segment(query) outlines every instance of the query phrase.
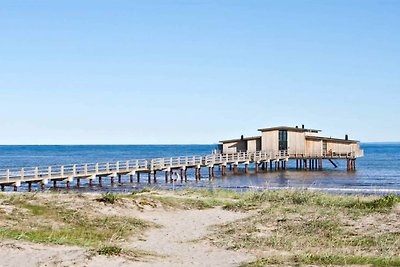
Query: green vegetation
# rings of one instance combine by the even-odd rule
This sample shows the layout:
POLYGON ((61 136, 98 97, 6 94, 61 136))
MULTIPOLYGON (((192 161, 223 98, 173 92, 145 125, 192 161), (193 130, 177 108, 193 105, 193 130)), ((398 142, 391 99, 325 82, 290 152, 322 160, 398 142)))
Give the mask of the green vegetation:
POLYGON ((110 204, 113 204, 118 200, 119 196, 117 194, 109 192, 106 193, 101 195, 103 196, 97 200, 100 202, 106 203, 110 204))
POLYGON ((215 198, 222 199, 235 200, 243 198, 244 194, 245 195, 249 193, 241 193, 230 190, 222 189, 212 189, 214 190, 206 189, 185 189, 187 190, 178 191, 177 193, 183 196, 198 196, 208 198, 215 198))
POLYGON ((133 195, 143 193, 150 193, 152 191, 151 188, 146 187, 140 190, 134 191, 131 193, 133 195))
POLYGON ((106 245, 92 251, 94 255, 100 255, 109 257, 116 256, 122 256, 128 259, 133 260, 137 260, 144 257, 152 256, 156 256, 156 255, 146 252, 138 250, 135 250, 123 248, 119 246, 111 245, 106 245))
POLYGON ((198 210, 214 208, 215 207, 224 205, 224 201, 211 198, 203 199, 180 198, 173 197, 159 196, 158 196, 154 196, 154 200, 155 199, 159 201, 165 206, 167 206, 182 209, 200 209, 198 210))
POLYGON ((156 191, 146 188, 142 190, 134 192, 129 195, 124 195, 123 198, 135 200, 139 208, 146 206, 156 207, 159 206, 166 208, 187 209, 208 209, 226 205, 232 201, 231 197, 236 199, 240 194, 225 190, 208 191, 206 190, 186 190, 178 191, 174 194, 168 194, 160 193, 160 191, 156 191))
POLYGON ((110 256, 117 256, 121 255, 121 254, 123 250, 121 247, 117 246, 104 246, 98 249, 97 250, 97 254, 101 255, 110 256))
POLYGON ((400 257, 383 257, 357 256, 347 255, 349 256, 335 255, 311 255, 303 255, 287 257, 278 257, 262 258, 250 263, 243 264, 242 267, 253 267, 272 266, 277 265, 281 266, 296 265, 304 264, 309 265, 332 266, 339 265, 341 266, 346 265, 366 265, 378 267, 395 266, 400 266, 400 257))
POLYGON ((61 205, 53 199, 53 201, 48 201, 33 197, 28 194, 22 195, 12 195, 7 199, 3 199, 3 205, 6 204, 13 208, 8 214, 4 212, 0 213, 0 239, 10 239, 23 240, 40 243, 44 243, 70 245, 74 245, 91 248, 99 247, 106 243, 114 242, 119 242, 129 235, 138 234, 152 225, 142 220, 134 218, 119 216, 106 216, 101 214, 97 214, 90 209, 82 210, 71 205, 61 205))
POLYGON ((356 214, 364 214, 376 212, 385 212, 390 210, 396 203, 400 203, 400 198, 393 195, 390 195, 380 198, 353 196, 335 195, 331 195, 318 192, 311 192, 295 190, 284 190, 280 191, 268 191, 257 193, 251 193, 243 194, 239 201, 225 205, 224 208, 229 210, 244 211, 261 208, 266 205, 271 205, 276 204, 281 205, 313 205, 317 207, 330 208, 343 208, 356 214))
POLYGON ((269 191, 257 193, 247 193, 237 200, 229 202, 222 207, 226 209, 237 211, 247 211, 252 210, 257 214, 238 221, 216 227, 212 238, 215 245, 235 250, 242 249, 249 251, 281 251, 290 256, 264 258, 245 266, 292 265, 301 264, 324 265, 368 264, 375 266, 399 266, 400 245, 399 247, 400 234, 398 230, 400 226, 398 204, 400 198, 393 195, 381 197, 334 195, 315 192, 285 190, 287 191, 269 191))
POLYGON ((365 209, 373 211, 388 211, 396 205, 396 203, 400 203, 400 197, 391 194, 384 197, 372 200, 366 201, 354 201, 347 206, 349 208, 365 209))

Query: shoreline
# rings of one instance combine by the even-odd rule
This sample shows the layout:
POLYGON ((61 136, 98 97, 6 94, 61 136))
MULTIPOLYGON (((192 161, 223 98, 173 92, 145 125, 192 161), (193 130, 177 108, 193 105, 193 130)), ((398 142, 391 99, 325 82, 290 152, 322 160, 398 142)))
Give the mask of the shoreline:
POLYGON ((98 194, 110 192, 118 194, 125 194, 134 193, 141 190, 146 189, 165 191, 200 190, 207 190, 211 191, 216 190, 229 190, 237 192, 252 192, 275 191, 305 191, 326 193, 330 193, 340 195, 344 194, 349 195, 381 196, 389 194, 400 196, 400 188, 366 188, 358 187, 354 188, 338 187, 326 187, 304 186, 254 186, 250 185, 238 186, 217 186, 208 182, 199 185, 199 182, 189 181, 192 182, 181 183, 177 182, 173 185, 171 184, 154 184, 150 185, 146 184, 126 184, 114 186, 104 186, 90 187, 84 184, 80 187, 76 187, 66 188, 62 187, 52 188, 48 188, 45 190, 38 189, 28 192, 28 186, 21 186, 21 190, 15 192, 11 190, 4 191, 1 193, 33 193, 32 194, 49 192, 56 193, 81 193, 98 194))

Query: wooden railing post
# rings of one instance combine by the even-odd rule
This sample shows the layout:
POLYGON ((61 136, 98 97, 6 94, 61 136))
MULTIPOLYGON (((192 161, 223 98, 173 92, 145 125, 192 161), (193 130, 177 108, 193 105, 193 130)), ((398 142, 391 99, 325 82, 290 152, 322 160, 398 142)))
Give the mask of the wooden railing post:
POLYGON ((61 166, 60 169, 60 174, 62 178, 64 175, 64 166, 61 166))
POLYGON ((76 165, 73 165, 73 175, 76 175, 76 165))
POLYGON ((84 167, 84 173, 87 174, 88 172, 88 164, 85 164, 84 167))
POLYGON ((50 179, 51 178, 52 168, 50 165, 48 168, 48 178, 50 179))
POLYGON ((95 165, 95 169, 96 175, 99 171, 99 163, 96 163, 95 165))
POLYGON ((38 178, 39 174, 38 167, 35 167, 35 173, 34 174, 35 178, 38 178))
POLYGON ((6 171, 6 180, 9 181, 10 179, 10 171, 8 168, 6 171))
POLYGON ((21 168, 21 174, 20 172, 21 179, 24 179, 25 173, 24 168, 21 168))
POLYGON ((126 170, 129 170, 129 160, 127 160, 126 163, 126 170))
POLYGON ((120 167, 120 163, 118 160, 116 163, 116 169, 118 172, 120 167))

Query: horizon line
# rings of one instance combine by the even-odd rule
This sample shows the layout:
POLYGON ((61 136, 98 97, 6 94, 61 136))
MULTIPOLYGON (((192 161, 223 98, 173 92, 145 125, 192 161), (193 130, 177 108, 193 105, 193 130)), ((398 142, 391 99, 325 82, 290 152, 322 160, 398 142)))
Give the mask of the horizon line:
MULTIPOLYGON (((216 143, 160 143, 134 144, 126 144, 128 143, 122 144, 124 143, 118 144, 107 143, 101 144, 82 144, 76 143, 78 144, 0 144, 0 146, 138 146, 142 145, 149 146, 170 146, 174 145, 178 146, 191 145, 219 145, 220 143, 218 142, 216 143)), ((360 141, 361 144, 400 144, 400 141, 370 141, 364 142, 360 141)))

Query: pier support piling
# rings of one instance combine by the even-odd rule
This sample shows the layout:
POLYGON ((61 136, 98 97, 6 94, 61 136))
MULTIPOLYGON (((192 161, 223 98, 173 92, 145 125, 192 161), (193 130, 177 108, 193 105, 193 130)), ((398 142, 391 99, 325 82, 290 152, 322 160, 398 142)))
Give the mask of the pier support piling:
POLYGON ((238 164, 234 164, 234 170, 233 170, 235 175, 238 174, 238 164))
POLYGON ((225 176, 226 174, 226 167, 224 164, 222 167, 222 176, 225 176))
POLYGON ((354 159, 348 159, 347 162, 347 170, 350 171, 355 171, 356 169, 356 160, 354 159))

